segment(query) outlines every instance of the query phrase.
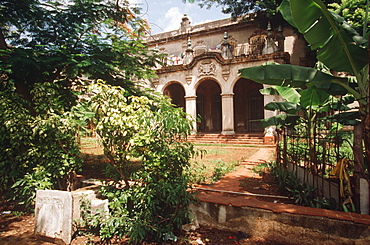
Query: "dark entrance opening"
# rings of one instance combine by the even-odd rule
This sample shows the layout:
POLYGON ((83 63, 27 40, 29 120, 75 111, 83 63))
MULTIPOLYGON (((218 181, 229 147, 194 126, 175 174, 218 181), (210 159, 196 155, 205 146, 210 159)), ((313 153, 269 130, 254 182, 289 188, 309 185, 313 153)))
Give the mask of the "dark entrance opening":
POLYGON ((165 88, 164 92, 164 96, 165 95, 172 99, 171 100, 172 104, 173 104, 177 107, 180 107, 184 109, 184 111, 186 110, 185 105, 186 107, 185 100, 185 91, 182 85, 177 83, 173 83, 171 84, 165 88))
POLYGON ((262 132, 263 130, 260 122, 255 120, 264 118, 264 106, 263 95, 258 91, 263 88, 263 85, 257 83, 243 78, 237 81, 234 87, 234 129, 236 133, 257 132, 262 132))
POLYGON ((221 96, 221 89, 218 83, 212 80, 205 80, 199 85, 196 92, 197 100, 197 114, 200 118, 200 123, 198 123, 198 132, 207 132, 220 133, 222 129, 222 119, 221 96))

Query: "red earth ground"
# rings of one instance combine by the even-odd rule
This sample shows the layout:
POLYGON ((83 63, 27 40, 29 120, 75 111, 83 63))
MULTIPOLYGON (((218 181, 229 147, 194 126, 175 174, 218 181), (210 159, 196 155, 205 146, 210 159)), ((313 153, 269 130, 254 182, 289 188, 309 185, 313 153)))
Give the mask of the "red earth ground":
MULTIPOLYGON (((12 209, 4 203, 1 203, 0 210, 0 244, 8 245, 19 244, 42 245, 53 244, 44 241, 36 240, 33 235, 34 223, 34 217, 29 214, 24 214, 17 216, 15 211, 7 212, 12 209)), ((223 230, 219 230, 207 227, 201 227, 194 231, 187 232, 183 231, 179 234, 175 234, 179 237, 177 242, 168 242, 165 244, 188 244, 192 245, 205 244, 210 245, 247 244, 254 245, 275 244, 263 240, 257 237, 249 237, 245 234, 241 233, 223 230)), ((229 190, 232 191, 245 192, 275 195, 281 195, 269 177, 263 178, 257 174, 247 174, 245 178, 236 171, 224 177, 227 178, 236 178, 229 190)), ((232 154, 228 153, 228 158, 247 159, 252 161, 243 161, 240 166, 246 165, 250 167, 261 159, 271 158, 272 155, 266 157, 266 152, 259 152, 265 156, 259 156, 247 154, 245 148, 236 147, 232 150, 232 154)), ((85 168, 83 173, 87 176, 101 177, 101 170, 97 166, 93 167, 85 168)), ((78 237, 73 240, 72 244, 78 245, 87 244, 102 244, 98 242, 87 243, 88 241, 95 240, 91 237, 78 237)), ((222 180, 212 186, 208 185, 204 185, 200 187, 210 188, 222 186, 222 180)), ((109 244, 127 244, 126 239, 114 241, 109 244)), ((273 202, 277 200, 269 198, 264 198, 264 201, 269 201, 273 202)), ((221 153, 213 157, 217 159, 223 157, 221 153)), ((266 151, 271 154, 273 150, 266 151)))

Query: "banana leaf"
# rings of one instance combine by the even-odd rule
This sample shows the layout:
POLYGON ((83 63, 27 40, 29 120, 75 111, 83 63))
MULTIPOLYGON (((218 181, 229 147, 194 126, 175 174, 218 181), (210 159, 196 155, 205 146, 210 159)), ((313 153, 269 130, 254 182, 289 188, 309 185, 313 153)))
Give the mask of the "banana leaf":
POLYGON ((328 11, 326 7, 321 0, 283 0, 282 4, 279 6, 279 10, 285 19, 302 33, 307 41, 310 45, 312 50, 317 50, 317 59, 333 70, 338 71, 344 71, 353 74, 357 74, 368 62, 367 49, 368 41, 359 35, 350 25, 346 23, 342 17, 332 12, 328 11))
POLYGON ((308 86, 314 86, 332 95, 345 95, 348 91, 344 88, 348 86, 348 78, 337 77, 320 71, 314 68, 297 66, 286 64, 273 64, 269 63, 263 65, 239 69, 240 76, 254 81, 258 83, 293 88, 304 88, 308 86))
POLYGON ((296 114, 300 109, 299 105, 296 103, 284 101, 285 102, 270 102, 265 105, 264 109, 272 111, 282 111, 289 114, 296 114))
POLYGON ((315 110, 322 106, 327 102, 330 97, 330 95, 324 91, 321 90, 316 88, 311 87, 309 88, 301 91, 300 94, 301 95, 300 104, 303 108, 307 108, 306 109, 310 107, 315 110))
POLYGON ((269 118, 263 119, 260 120, 263 128, 266 128, 270 126, 275 126, 278 128, 282 127, 283 126, 288 127, 292 127, 296 125, 297 124, 300 117, 301 116, 296 115, 286 114, 280 114, 282 115, 277 115, 269 118))

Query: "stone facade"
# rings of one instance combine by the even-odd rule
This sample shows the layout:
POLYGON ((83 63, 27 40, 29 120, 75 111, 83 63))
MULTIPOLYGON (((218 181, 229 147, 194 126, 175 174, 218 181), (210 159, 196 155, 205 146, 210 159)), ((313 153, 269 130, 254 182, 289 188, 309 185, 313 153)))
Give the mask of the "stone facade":
MULTIPOLYGON (((167 55, 167 59, 164 60, 165 65, 156 67, 158 78, 150 81, 150 86, 156 91, 168 95, 174 104, 182 108, 194 118, 199 118, 198 123, 194 122, 194 127, 198 132, 209 133, 220 133, 226 135, 238 133, 257 132, 264 132, 257 120, 274 116, 273 112, 262 109, 268 102, 282 100, 276 96, 263 96, 258 91, 264 86, 240 77, 238 71, 242 68, 260 65, 266 62, 274 62, 283 64, 306 65, 305 42, 301 39, 290 29, 283 29, 279 27, 273 27, 269 24, 265 30, 258 28, 257 24, 252 22, 242 22, 227 19, 191 26, 188 17, 184 15, 180 29, 174 31, 148 36, 146 40, 149 47, 167 55)), ((253 15, 251 15, 249 19, 253 19, 253 15)))

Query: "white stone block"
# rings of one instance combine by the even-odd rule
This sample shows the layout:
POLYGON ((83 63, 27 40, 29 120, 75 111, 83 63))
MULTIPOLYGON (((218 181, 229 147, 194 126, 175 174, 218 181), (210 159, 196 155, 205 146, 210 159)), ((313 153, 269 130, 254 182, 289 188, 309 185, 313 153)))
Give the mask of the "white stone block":
POLYGON ((53 190, 37 190, 36 195, 35 218, 35 234, 38 239, 45 240, 60 244, 70 244, 72 236, 72 195, 70 192, 53 190))

